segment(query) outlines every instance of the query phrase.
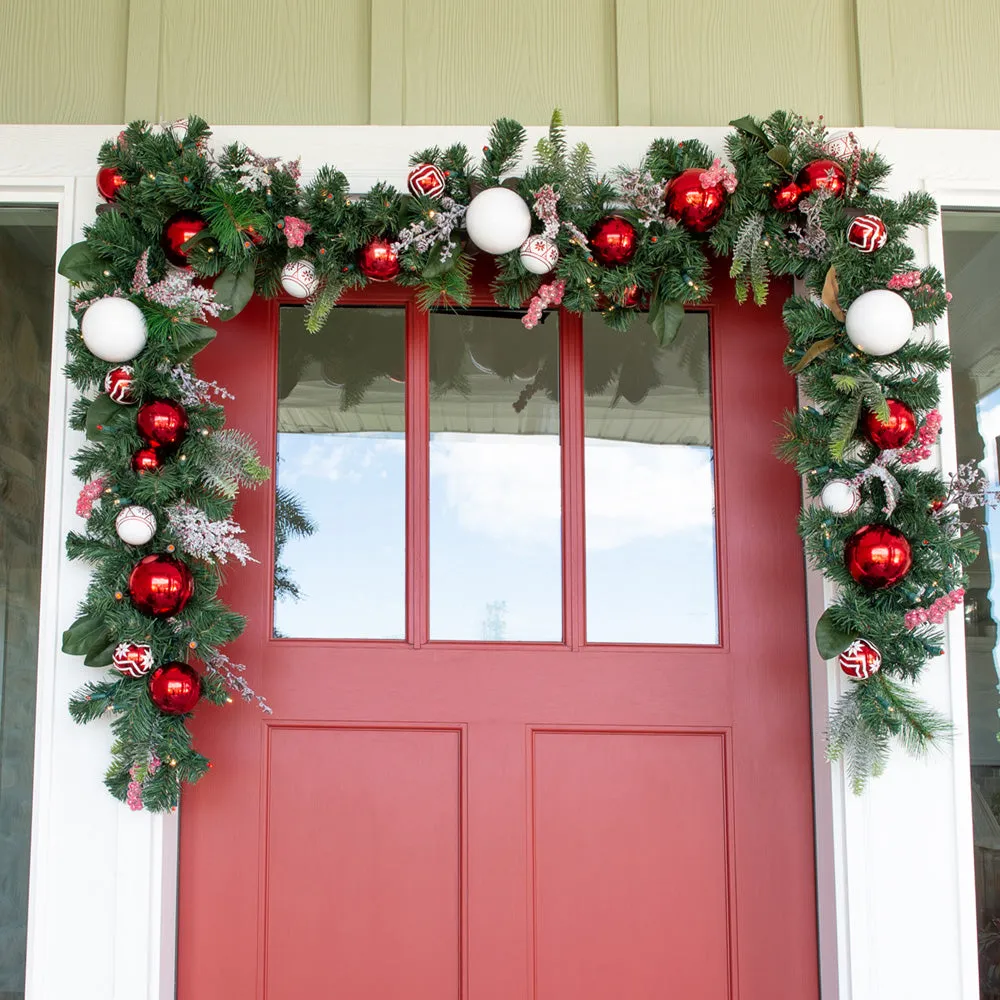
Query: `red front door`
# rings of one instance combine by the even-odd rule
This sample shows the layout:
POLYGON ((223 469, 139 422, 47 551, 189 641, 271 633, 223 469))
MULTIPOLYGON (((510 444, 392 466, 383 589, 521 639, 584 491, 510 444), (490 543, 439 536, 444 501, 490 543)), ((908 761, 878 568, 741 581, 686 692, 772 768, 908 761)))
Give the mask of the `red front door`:
POLYGON ((330 327, 349 330, 321 363, 279 356, 279 304, 256 300, 203 352, 199 373, 233 390, 229 423, 252 433, 282 486, 298 489, 320 530, 295 550, 299 604, 274 606, 275 484, 242 496, 237 511, 259 563, 230 572, 226 597, 250 622, 232 653, 275 710, 269 717, 242 705, 199 713, 195 739, 215 763, 211 775, 185 795, 181 812, 179 1000, 723 1000, 807 1000, 818 997, 811 785, 811 755, 802 556, 795 530, 800 484, 771 454, 778 423, 795 390, 781 366, 784 337, 776 297, 765 309, 735 306, 730 285, 719 277, 715 299, 699 318, 708 355, 697 356, 697 334, 667 359, 569 314, 554 315, 527 340, 517 322, 484 313, 428 318, 402 289, 373 290, 348 300, 368 313, 335 312, 330 327), (394 311, 403 367, 360 361, 394 311), (364 464, 326 447, 363 426, 369 436, 364 464), (305 442, 298 462, 326 476, 322 489, 288 472, 291 450, 305 442), (368 470, 390 462, 381 471, 385 495, 361 489, 368 470), (279 419, 278 382, 284 399, 298 402, 279 419), (526 343, 530 365, 506 355, 526 343))

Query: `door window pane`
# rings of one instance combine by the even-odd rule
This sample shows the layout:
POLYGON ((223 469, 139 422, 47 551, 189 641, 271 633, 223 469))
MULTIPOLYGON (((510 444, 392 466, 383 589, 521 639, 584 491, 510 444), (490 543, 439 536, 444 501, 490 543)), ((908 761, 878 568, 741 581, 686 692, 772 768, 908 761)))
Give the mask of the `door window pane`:
POLYGON ((338 307, 319 334, 306 333, 302 307, 288 306, 280 310, 276 510, 275 635, 286 637, 405 639, 405 313, 404 309, 338 307))
POLYGON ((710 387, 709 326, 707 313, 688 313, 672 346, 661 348, 648 324, 637 321, 626 335, 609 330, 597 314, 584 315, 587 640, 591 642, 697 644, 718 643, 718 613, 713 445, 710 387))
POLYGON ((430 316, 430 638, 439 640, 558 641, 562 638, 561 537, 561 493, 558 392, 559 360, 558 315, 551 312, 537 328, 527 332, 515 314, 441 312, 430 316))
POLYGON ((0 427, 4 428, 0 444, 0 998, 23 1000, 33 768, 34 730, 42 529, 55 265, 56 210, 52 208, 0 207, 0 427))
MULTIPOLYGON (((1000 567, 1000 512, 995 509, 965 510, 963 520, 976 522, 985 538, 978 557, 969 570, 970 581, 965 600, 967 674, 975 868, 978 913, 981 995, 984 999, 997 997, 992 985, 1000 981, 1000 764, 998 671, 1000 667, 997 640, 998 571, 1000 567)), ((958 463, 974 462, 984 471, 995 489, 998 479, 998 448, 1000 437, 1000 301, 995 276, 1000 263, 1000 213, 944 211, 943 218, 946 282, 954 297, 949 313, 958 463)))

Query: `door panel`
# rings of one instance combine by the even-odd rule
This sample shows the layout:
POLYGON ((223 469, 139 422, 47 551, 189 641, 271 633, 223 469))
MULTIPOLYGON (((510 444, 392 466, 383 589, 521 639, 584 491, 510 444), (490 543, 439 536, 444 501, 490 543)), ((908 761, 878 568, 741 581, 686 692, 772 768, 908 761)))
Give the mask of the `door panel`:
MULTIPOLYGON (((797 534, 798 479, 771 456, 777 421, 794 400, 794 383, 783 372, 779 290, 765 309, 737 308, 720 273, 718 299, 709 306, 719 635, 715 646, 586 643, 583 331, 579 316, 560 314, 559 412, 562 495, 563 642, 433 641, 429 633, 429 323, 402 288, 380 289, 352 301, 407 306, 407 639, 381 642, 277 639, 272 634, 274 490, 244 494, 236 509, 261 563, 231 576, 226 596, 250 621, 234 652, 275 709, 270 718, 243 707, 200 714, 196 739, 216 764, 211 776, 186 793, 181 812, 179 1000, 226 997, 300 1000, 302 995, 420 1000, 586 1000, 680 996, 750 1000, 806 1000, 817 997, 810 738, 803 567, 797 534)), ((278 305, 254 300, 199 358, 200 371, 236 392, 229 421, 256 436, 266 462, 275 458, 278 305)), ((334 574, 338 553, 323 551, 334 574)))

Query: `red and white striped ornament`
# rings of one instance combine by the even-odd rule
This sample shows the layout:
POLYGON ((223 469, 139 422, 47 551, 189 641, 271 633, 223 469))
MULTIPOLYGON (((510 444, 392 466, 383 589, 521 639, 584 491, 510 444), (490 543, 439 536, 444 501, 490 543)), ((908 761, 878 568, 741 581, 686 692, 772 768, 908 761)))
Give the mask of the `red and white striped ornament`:
POLYGON ((879 250, 885 245, 887 238, 887 228, 882 219, 874 215, 862 215, 855 218, 850 222, 847 232, 847 240, 849 244, 864 253, 873 253, 879 250))
POLYGON ((115 648, 112 655, 114 667, 121 673, 132 678, 140 678, 150 671, 154 663, 151 646, 143 643, 121 642, 115 648))
POLYGON ((838 657, 839 666, 845 674, 855 680, 865 680, 880 670, 882 659, 881 653, 875 645, 866 639, 860 638, 852 642, 838 657))
POLYGON ((114 402, 123 405, 129 405, 136 402, 132 392, 132 381, 135 373, 131 366, 122 365, 112 368, 107 374, 104 381, 104 390, 114 402))
POLYGON ((411 169, 407 176, 407 187, 411 194, 416 197, 423 196, 436 198, 445 192, 445 174, 436 166, 429 163, 421 163, 411 169))

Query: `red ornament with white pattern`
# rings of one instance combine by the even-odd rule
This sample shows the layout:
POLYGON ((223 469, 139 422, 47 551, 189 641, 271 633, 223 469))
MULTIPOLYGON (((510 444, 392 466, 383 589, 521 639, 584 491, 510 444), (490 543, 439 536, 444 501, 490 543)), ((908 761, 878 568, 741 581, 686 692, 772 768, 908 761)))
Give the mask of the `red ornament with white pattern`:
POLYGON ((852 642, 844 651, 839 654, 838 661, 841 670, 848 676, 855 680, 865 680, 880 670, 882 662, 882 655, 876 646, 868 640, 860 638, 852 642))
POLYGON ((887 241, 887 228, 883 220, 874 215, 861 215, 851 220, 847 230, 847 242, 863 253, 874 253, 881 249, 887 241))
POLYGON ((121 405, 130 405, 135 403, 135 398, 132 392, 132 384, 135 372, 131 366, 121 365, 113 368, 107 373, 104 382, 104 389, 113 401, 121 405))
POLYGON ((112 655, 114 667, 122 674, 134 678, 142 677, 152 669, 154 663, 152 649, 148 644, 132 642, 120 642, 115 648, 112 655))
POLYGON ((446 185, 444 173, 435 165, 428 163, 422 163, 412 167, 407 176, 407 187, 411 194, 416 197, 423 196, 433 198, 439 197, 444 193, 446 185))
POLYGON ((400 264, 398 254, 393 250, 391 241, 383 238, 375 238, 359 251, 358 260, 358 268, 367 279, 374 281, 388 281, 394 278, 400 272, 400 264))

